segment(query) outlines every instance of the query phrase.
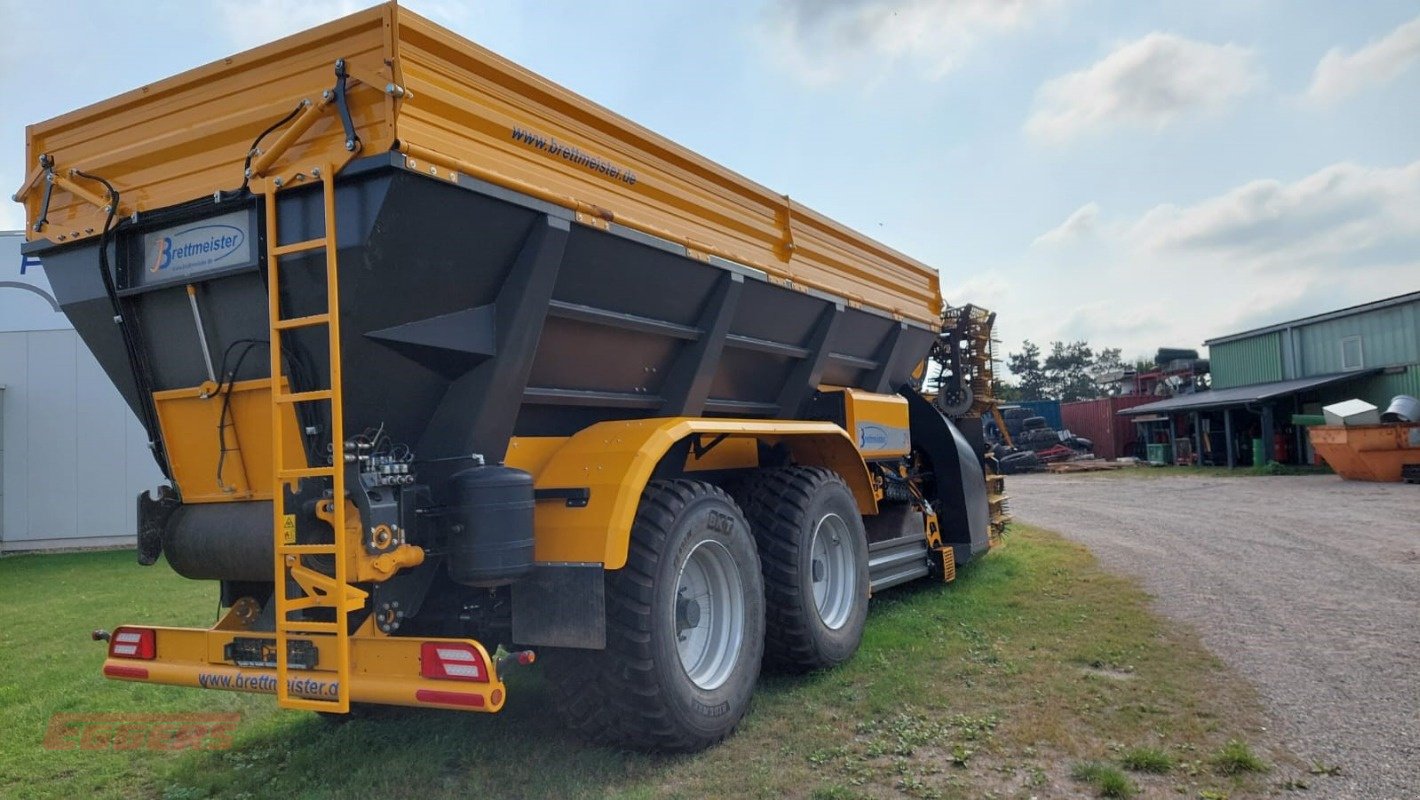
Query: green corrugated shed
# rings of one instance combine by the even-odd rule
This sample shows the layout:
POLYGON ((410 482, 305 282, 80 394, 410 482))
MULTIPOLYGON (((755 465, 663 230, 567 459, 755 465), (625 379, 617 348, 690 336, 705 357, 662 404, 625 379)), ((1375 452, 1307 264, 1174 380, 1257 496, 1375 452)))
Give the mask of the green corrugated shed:
POLYGON ((1384 408, 1396 393, 1420 397, 1420 291, 1208 341, 1213 388, 1224 388, 1340 373, 1352 370, 1387 369, 1387 373, 1370 377, 1323 392, 1327 402, 1359 397, 1384 408))
POLYGON ((1359 336, 1363 368, 1385 367, 1420 363, 1420 326, 1416 323, 1420 312, 1420 302, 1415 302, 1296 327, 1294 341, 1300 340, 1302 376, 1319 375, 1345 371, 1347 367, 1342 364, 1341 342, 1359 336))
POLYGON ((1280 334, 1277 331, 1257 336, 1213 345, 1209 350, 1212 387, 1218 389, 1283 380, 1280 334))

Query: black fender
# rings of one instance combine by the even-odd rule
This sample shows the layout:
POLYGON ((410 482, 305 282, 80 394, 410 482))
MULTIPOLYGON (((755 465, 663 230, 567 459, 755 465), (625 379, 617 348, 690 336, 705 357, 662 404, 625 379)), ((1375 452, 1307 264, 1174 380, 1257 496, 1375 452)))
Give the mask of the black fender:
POLYGON ((930 402, 910 387, 904 386, 899 393, 907 399, 909 407, 909 423, 912 446, 926 461, 932 474, 922 491, 937 513, 943 541, 953 547, 956 563, 964 564, 989 548, 989 505, 984 472, 980 457, 966 436, 930 402))

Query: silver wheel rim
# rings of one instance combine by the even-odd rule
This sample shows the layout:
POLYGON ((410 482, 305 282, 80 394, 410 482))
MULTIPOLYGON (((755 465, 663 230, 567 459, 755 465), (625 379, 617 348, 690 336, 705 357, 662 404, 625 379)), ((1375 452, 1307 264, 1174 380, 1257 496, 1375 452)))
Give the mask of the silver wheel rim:
POLYGON ((821 622, 829 629, 836 630, 846 625, 854 602, 856 572, 853 561, 853 549, 849 538, 850 532, 846 523, 839 515, 831 513, 821 518, 815 527, 810 548, 810 575, 815 606, 821 622))
POLYGON ((673 606, 670 611, 680 662, 688 678, 702 690, 714 690, 726 682, 738 661, 744 634, 745 616, 743 585, 733 557, 724 544, 713 540, 703 540, 693 548, 680 567, 673 606))

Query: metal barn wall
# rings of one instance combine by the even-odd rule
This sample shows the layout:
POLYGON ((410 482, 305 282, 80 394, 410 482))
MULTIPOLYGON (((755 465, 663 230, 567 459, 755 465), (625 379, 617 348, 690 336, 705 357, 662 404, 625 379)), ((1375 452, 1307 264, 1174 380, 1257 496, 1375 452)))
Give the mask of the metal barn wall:
MULTIPOLYGON (((1420 364, 1420 300, 1412 300, 1311 322, 1285 323, 1282 329, 1211 345, 1209 349, 1213 388, 1223 388, 1343 372, 1342 342, 1357 337, 1361 342, 1362 364, 1352 368, 1405 367, 1420 364)), ((1413 382, 1402 373, 1368 380, 1366 394, 1375 394, 1387 392, 1412 394, 1413 382)))
POLYGON ((148 451, 142 428, 56 305, 38 258, 23 259, 20 253, 21 234, 0 232, 0 387, 0 510, 0 551, 134 544, 136 495, 157 485, 163 479, 148 451))
POLYGON ((1365 368, 1420 364, 1420 301, 1369 311, 1337 319, 1327 320, 1295 328, 1294 340, 1299 342, 1301 377, 1342 372, 1341 341, 1351 337, 1360 337, 1365 368))
POLYGON ((130 544, 135 536, 135 496, 163 480, 147 449, 142 428, 74 331, 0 332, 0 383, 5 384, 3 414, 3 515, 0 519, 0 551, 130 544))
POLYGON ((1281 340, 1279 331, 1262 335, 1213 345, 1209 349, 1212 388, 1219 389, 1268 382, 1284 380, 1281 340))

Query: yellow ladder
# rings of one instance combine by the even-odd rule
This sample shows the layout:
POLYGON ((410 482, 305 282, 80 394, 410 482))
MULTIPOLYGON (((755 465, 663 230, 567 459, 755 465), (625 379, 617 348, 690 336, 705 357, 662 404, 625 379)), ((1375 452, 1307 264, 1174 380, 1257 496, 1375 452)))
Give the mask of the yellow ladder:
MULTIPOLYGON (((271 436, 274 480, 275 624, 278 705, 285 708, 344 713, 350 708, 350 615, 364 607, 367 593, 349 584, 347 557, 359 536, 346 528, 346 516, 340 335, 336 235, 334 165, 327 164, 310 176, 322 183, 324 236, 294 243, 280 244, 277 221, 277 193, 282 187, 280 181, 268 181, 264 194, 266 235, 271 389, 271 436), (294 392, 282 391, 282 335, 284 331, 322 326, 328 330, 329 388, 294 392), (323 249, 325 253, 327 306, 324 313, 288 318, 281 315, 280 288, 281 259, 285 256, 323 249), (322 466, 288 463, 281 422, 286 418, 286 406, 327 401, 330 409, 331 465, 322 466), (330 543, 295 543, 295 518, 286 511, 285 486, 301 479, 329 480, 332 495, 323 517, 331 523, 333 534, 330 543), (290 641, 294 638, 309 640, 325 658, 334 649, 336 688, 318 699, 291 693, 290 641), (334 621, 292 620, 290 614, 312 608, 333 608, 334 621), (332 576, 303 563, 310 556, 329 556, 335 564, 332 576), (300 593, 291 596, 292 582, 300 593)), ((325 681, 330 672, 321 672, 318 680, 325 681)))

